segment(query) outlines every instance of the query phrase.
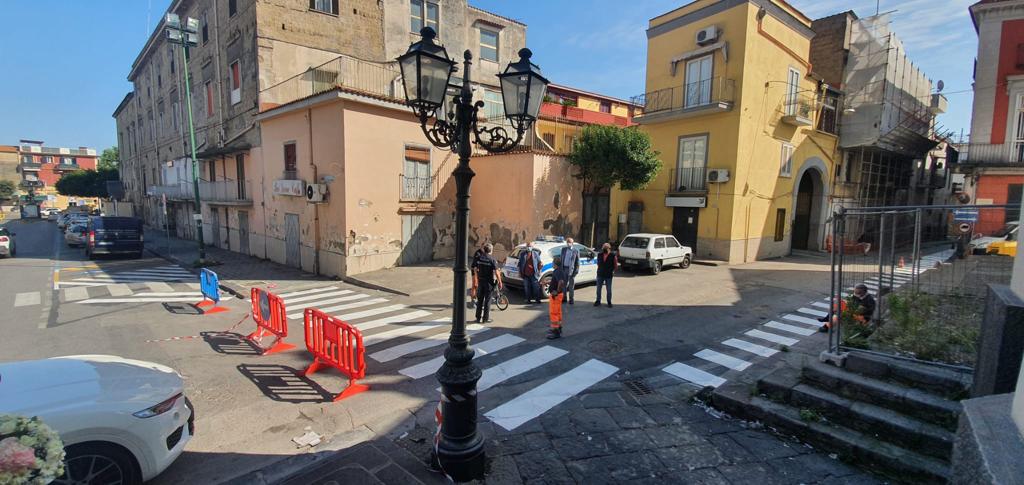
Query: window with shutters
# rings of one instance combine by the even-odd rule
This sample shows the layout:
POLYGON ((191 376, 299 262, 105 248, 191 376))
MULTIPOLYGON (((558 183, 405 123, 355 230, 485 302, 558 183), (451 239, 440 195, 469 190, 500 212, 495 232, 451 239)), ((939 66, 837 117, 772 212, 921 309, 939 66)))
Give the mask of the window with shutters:
POLYGON ((792 161, 794 149, 794 146, 788 143, 781 143, 780 170, 780 176, 785 177, 790 177, 792 169, 792 161))
POLYGON ((309 9, 316 11, 336 15, 339 13, 338 0, 310 0, 309 9))
POLYGON ((405 145, 401 199, 406 200, 429 200, 431 195, 431 174, 430 149, 426 147, 405 145))
POLYGON ((297 163, 296 144, 293 142, 284 143, 284 171, 283 178, 287 180, 297 180, 297 163))
POLYGON ((480 31, 480 59, 498 62, 498 32, 492 30, 481 28, 480 31))

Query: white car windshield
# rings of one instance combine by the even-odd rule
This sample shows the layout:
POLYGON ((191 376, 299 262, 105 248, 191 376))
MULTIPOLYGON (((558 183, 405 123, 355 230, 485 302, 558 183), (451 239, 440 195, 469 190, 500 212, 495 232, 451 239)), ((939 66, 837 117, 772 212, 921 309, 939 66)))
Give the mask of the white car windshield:
POLYGON ((647 249, 649 242, 649 238, 635 237, 627 237, 621 242, 620 247, 632 248, 647 249))

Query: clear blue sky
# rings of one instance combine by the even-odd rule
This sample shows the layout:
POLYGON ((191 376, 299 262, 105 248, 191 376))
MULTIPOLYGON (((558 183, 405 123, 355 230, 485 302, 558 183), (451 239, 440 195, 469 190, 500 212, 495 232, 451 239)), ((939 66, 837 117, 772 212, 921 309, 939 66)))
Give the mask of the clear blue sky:
MULTIPOLYGON (((170 0, 0 0, 0 17, 7 19, 0 31, 0 54, 6 75, 0 77, 0 144, 13 144, 22 138, 45 140, 49 145, 103 148, 116 144, 116 130, 111 114, 131 86, 125 79, 131 64, 168 5, 170 0)), ((527 39, 537 62, 553 82, 625 98, 644 91, 646 44, 644 31, 648 19, 684 4, 686 0, 648 0, 628 2, 612 0, 470 0, 474 5, 527 23, 527 39)), ((895 10, 893 29, 905 44, 911 57, 933 80, 944 79, 951 109, 939 123, 958 132, 969 128, 971 104, 971 75, 977 40, 966 8, 973 0, 881 0, 881 11, 895 10)), ((813 19, 851 8, 863 17, 875 13, 875 0, 788 0, 813 19)))

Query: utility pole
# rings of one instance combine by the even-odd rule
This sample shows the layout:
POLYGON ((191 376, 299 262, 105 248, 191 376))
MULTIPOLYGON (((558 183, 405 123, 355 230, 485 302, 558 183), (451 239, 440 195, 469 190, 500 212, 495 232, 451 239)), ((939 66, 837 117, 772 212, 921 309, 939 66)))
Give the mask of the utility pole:
POLYGON ((182 68, 185 85, 185 102, 187 109, 189 140, 189 145, 191 156, 195 211, 192 217, 195 221, 199 255, 199 264, 203 264, 205 260, 205 246, 203 233, 198 168, 195 145, 195 136, 191 98, 190 74, 188 68, 188 48, 197 46, 198 42, 197 34, 199 23, 196 19, 189 17, 183 26, 178 15, 172 13, 168 13, 165 20, 167 27, 167 41, 182 46, 183 64, 182 68))

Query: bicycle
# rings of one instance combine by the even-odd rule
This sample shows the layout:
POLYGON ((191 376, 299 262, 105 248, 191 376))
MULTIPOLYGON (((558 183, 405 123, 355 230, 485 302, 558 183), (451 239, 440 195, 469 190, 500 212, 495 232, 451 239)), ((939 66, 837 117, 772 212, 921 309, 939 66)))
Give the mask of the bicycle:
POLYGON ((492 290, 491 302, 498 310, 503 311, 507 309, 509 305, 509 301, 507 295, 505 295, 503 287, 497 287, 492 290))

